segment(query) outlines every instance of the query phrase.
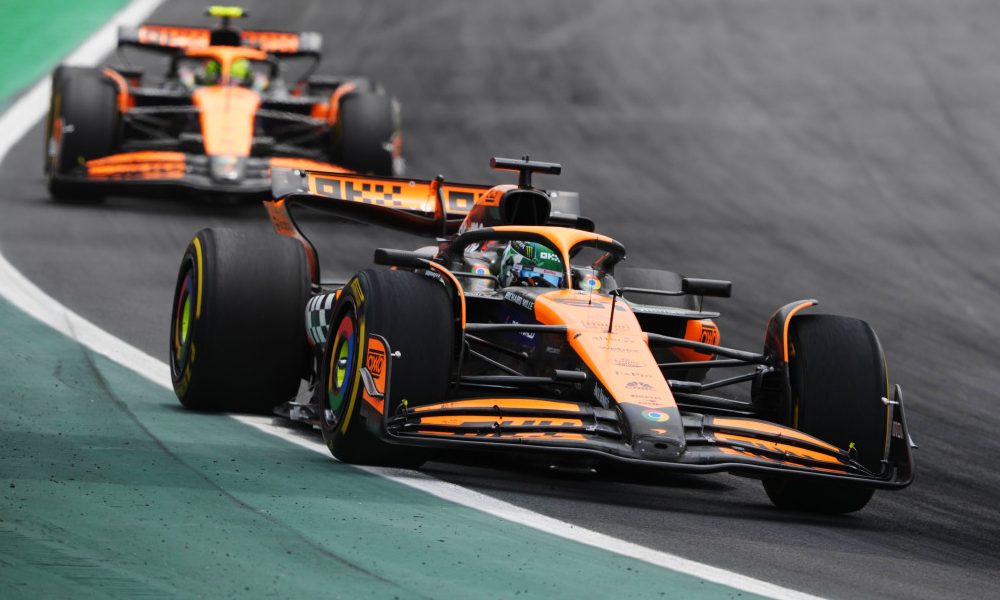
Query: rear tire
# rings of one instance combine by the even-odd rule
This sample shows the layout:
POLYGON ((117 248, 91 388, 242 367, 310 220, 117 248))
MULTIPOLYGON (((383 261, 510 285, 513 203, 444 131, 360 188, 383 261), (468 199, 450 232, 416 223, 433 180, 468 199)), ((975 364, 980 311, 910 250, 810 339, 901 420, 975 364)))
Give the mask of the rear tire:
MULTIPOLYGON (((881 399, 888 396, 887 372, 883 353, 876 334, 866 322, 852 318, 829 315, 805 315, 794 318, 789 328, 789 366, 791 386, 791 405, 778 408, 785 424, 846 450, 854 443, 858 462, 872 472, 880 472, 886 436, 886 407, 881 399)), ((798 478, 773 478, 764 480, 765 490, 774 504, 786 509, 826 513, 848 513, 863 509, 875 491, 870 488, 798 478)))
POLYGON ((362 174, 381 176, 392 176, 400 139, 398 109, 393 99, 386 95, 357 91, 339 99, 338 118, 331 137, 331 160, 339 165, 362 174))
POLYGON ((380 437, 382 416, 363 399, 360 373, 367 350, 367 336, 375 333, 387 341, 390 352, 400 354, 391 361, 385 410, 392 410, 405 399, 410 407, 444 401, 447 395, 453 350, 454 318, 447 290, 437 281, 423 275, 405 271, 368 269, 360 272, 345 286, 335 306, 316 395, 324 439, 335 458, 347 463, 416 468, 427 459, 420 449, 388 443, 380 437))
POLYGON ((49 192, 54 199, 64 201, 97 202, 104 199, 103 194, 92 189, 57 180, 54 176, 71 174, 86 161, 114 154, 118 150, 121 131, 121 116, 118 106, 118 92, 113 82, 105 76, 101 69, 60 66, 53 74, 53 88, 46 130, 46 156, 49 192))
POLYGON ((174 295, 170 340, 171 373, 175 392, 182 405, 190 409, 267 413, 275 406, 294 397, 305 369, 308 351, 304 321, 305 309, 310 287, 306 254, 300 243, 287 237, 221 229, 204 229, 198 233, 183 256, 174 295))

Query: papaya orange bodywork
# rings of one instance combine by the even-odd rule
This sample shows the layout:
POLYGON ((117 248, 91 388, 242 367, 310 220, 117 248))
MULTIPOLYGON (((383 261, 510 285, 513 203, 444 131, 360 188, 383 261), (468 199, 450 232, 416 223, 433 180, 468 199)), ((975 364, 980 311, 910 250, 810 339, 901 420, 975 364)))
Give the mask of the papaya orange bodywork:
POLYGON ((793 429, 759 421, 735 418, 715 417, 712 423, 717 427, 731 428, 734 433, 739 433, 740 430, 753 431, 773 435, 779 435, 810 443, 826 448, 835 453, 839 451, 837 447, 822 441, 817 438, 793 429))
MULTIPOLYGON (((535 317, 542 324, 565 325, 570 346, 612 396, 620 403, 631 403, 648 408, 660 408, 677 407, 673 396, 648 346, 647 339, 636 317, 623 302, 612 302, 612 298, 574 290, 560 290, 538 296, 535 302, 535 317), (612 331, 609 331, 612 304, 616 305, 612 331)), ((572 247, 574 239, 593 238, 594 234, 567 229, 561 244, 572 247)))
POLYGON ((177 152, 145 151, 119 154, 88 161, 86 167, 88 177, 98 180, 130 179, 134 180, 182 178, 185 173, 185 154, 177 152))
POLYGON ((142 25, 138 31, 138 39, 141 44, 155 45, 179 48, 193 48, 208 47, 210 40, 210 33, 208 29, 204 28, 158 25, 142 25))
MULTIPOLYGON (((436 195, 429 182, 348 174, 341 168, 340 172, 326 173, 309 171, 306 178, 308 192, 315 195, 333 198, 344 201, 372 204, 394 208, 430 213, 434 212, 437 201, 436 195)), ((445 198, 449 214, 468 212, 474 202, 478 201, 489 188, 482 186, 445 183, 440 186, 441 193, 445 198)))
POLYGON ((531 399, 497 398, 495 399, 478 399, 462 400, 437 404, 420 406, 412 409, 416 412, 450 409, 485 408, 551 410, 579 413, 580 409, 578 405, 565 402, 531 399))
POLYGON ((205 150, 207 155, 244 157, 249 156, 253 138, 255 116, 260 103, 260 96, 255 92, 244 88, 229 86, 215 86, 196 89, 192 96, 192 102, 201 110, 199 115, 205 150))
MULTIPOLYGON (((719 345, 720 341, 720 337, 718 328, 712 320, 708 319, 692 320, 687 321, 684 338, 692 341, 715 345, 719 345)), ((672 353, 681 361, 705 361, 710 360, 716 355, 711 353, 705 353, 687 348, 676 347, 671 349, 672 353)))
POLYGON ((122 75, 113 69, 105 68, 102 72, 116 85, 118 92, 117 97, 118 107, 119 111, 124 114, 134 105, 134 99, 130 93, 128 83, 122 75))
POLYGON ((333 173, 351 173, 351 171, 342 167, 328 163, 321 162, 303 158, 285 157, 272 157, 269 162, 269 169, 282 168, 308 170, 320 170, 333 173))
POLYGON ((295 225, 288 211, 285 199, 263 202, 277 234, 292 238, 301 243, 304 248, 309 265, 310 281, 316 285, 319 281, 319 265, 315 250, 311 243, 307 240, 295 225))
MULTIPOLYGON (((185 49, 197 49, 209 47, 211 40, 210 30, 206 28, 146 24, 141 26, 138 31, 138 42, 143 44, 185 49)), ((276 53, 294 53, 300 50, 300 34, 289 32, 259 31, 245 30, 240 33, 241 41, 245 44, 265 52, 276 53)))

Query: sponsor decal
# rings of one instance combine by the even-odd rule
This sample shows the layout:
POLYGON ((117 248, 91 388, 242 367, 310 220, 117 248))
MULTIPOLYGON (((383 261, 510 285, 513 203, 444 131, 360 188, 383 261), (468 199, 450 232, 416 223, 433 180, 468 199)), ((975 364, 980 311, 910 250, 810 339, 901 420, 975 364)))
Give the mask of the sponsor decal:
POLYGON ((682 316, 688 315, 691 311, 685 309, 666 307, 661 307, 636 303, 631 305, 633 311, 638 313, 671 315, 682 316))
POLYGON ((521 295, 514 291, 507 291, 504 295, 505 300, 529 311, 534 311, 534 299, 521 295))
MULTIPOLYGON (((518 334, 530 340, 534 340, 536 333, 534 332, 530 332, 522 331, 518 334)), ((520 324, 519 321, 511 319, 510 324, 520 324)))
POLYGON ((644 364, 638 361, 626 358, 614 358, 614 364, 619 367, 640 368, 644 366, 644 364))
POLYGON ((602 286, 600 279, 595 276, 591 274, 585 274, 580 282, 581 288, 585 291, 591 291, 595 292, 600 290, 602 286))
MULTIPOLYGON (((317 194, 351 202, 422 210, 431 191, 428 184, 411 181, 405 189, 402 182, 390 179, 380 180, 370 178, 324 174, 310 176, 310 191, 317 194)), ((441 190, 448 213, 467 213, 482 195, 482 189, 445 184, 441 190)))
POLYGON ((361 288, 359 280, 355 278, 352 281, 350 287, 354 295, 357 300, 359 305, 364 304, 364 294, 361 288))
POLYGON ((609 395, 603 387, 599 384, 595 384, 593 393, 595 397, 603 408, 610 408, 611 404, 611 399, 609 395))
POLYGON ((667 422, 670 418, 669 414, 665 411, 652 409, 648 409, 641 412, 642 416, 647 420, 660 423, 667 422))
POLYGON ((635 389, 649 391, 655 388, 647 383, 638 381, 630 381, 626 386, 628 389, 637 390, 635 389))
POLYGON ((630 371, 614 370, 615 374, 619 376, 624 378, 637 379, 654 379, 653 375, 646 372, 630 371))
POLYGON ((384 351, 373 347, 369 349, 366 359, 366 366, 371 374, 376 378, 381 376, 383 372, 385 357, 384 351))
POLYGON ((719 341, 719 333, 717 327, 706 325, 704 325, 701 334, 701 342, 706 344, 717 345, 719 341))

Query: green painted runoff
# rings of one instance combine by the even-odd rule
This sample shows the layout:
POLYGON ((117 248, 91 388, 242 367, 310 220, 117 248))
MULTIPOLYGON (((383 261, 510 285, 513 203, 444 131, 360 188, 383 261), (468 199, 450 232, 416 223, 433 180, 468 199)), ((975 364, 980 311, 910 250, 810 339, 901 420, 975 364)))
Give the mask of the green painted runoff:
POLYGON ((5 105, 10 96, 16 94, 52 70, 63 56, 67 55, 98 29, 116 12, 128 4, 127 0, 0 0, 0 37, 3 41, 0 51, 0 97, 5 105))

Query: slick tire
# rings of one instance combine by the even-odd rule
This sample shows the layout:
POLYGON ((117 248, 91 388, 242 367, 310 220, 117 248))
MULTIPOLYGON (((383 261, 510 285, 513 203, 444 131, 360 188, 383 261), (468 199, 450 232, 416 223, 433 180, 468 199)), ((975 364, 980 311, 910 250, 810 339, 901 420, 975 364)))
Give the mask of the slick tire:
POLYGON ((174 390, 182 405, 193 410, 268 413, 277 405, 294 397, 306 368, 308 351, 304 317, 310 286, 306 254, 300 243, 287 237, 217 228, 200 230, 183 255, 174 295, 170 336, 170 363, 174 390))
POLYGON ((331 160, 344 167, 362 174, 381 176, 390 176, 394 175, 395 147, 399 139, 399 123, 398 108, 394 100, 386 95, 360 91, 343 96, 339 101, 337 122, 331 134, 331 160))
MULTIPOLYGON (((866 322, 852 318, 830 315, 806 315, 794 318, 789 329, 789 363, 791 390, 791 405, 778 408, 786 424, 844 449, 854 446, 857 453, 856 460, 871 472, 880 472, 886 436, 886 407, 881 398, 888 397, 887 371, 884 356, 876 334, 866 322)), ((854 512, 863 508, 873 496, 874 489, 801 478, 773 478, 764 480, 764 487, 773 504, 786 509, 833 514, 854 512)))
POLYGON ((56 179, 58 175, 68 174, 88 160, 114 154, 120 146, 121 120, 116 87, 99 68, 72 67, 60 66, 53 74, 52 81, 53 85, 45 141, 48 188, 52 198, 59 201, 88 203, 101 201, 105 198, 99 191, 56 179), (50 148, 55 156, 49 156, 50 148))
POLYGON ((385 339, 393 356, 389 369, 385 410, 392 411, 405 400, 410 407, 445 401, 453 355, 455 325, 450 296, 441 283, 424 275, 405 271, 368 269, 360 272, 346 285, 335 306, 319 381, 315 390, 324 440, 335 458, 348 463, 411 468, 418 468, 427 458, 419 449, 388 443, 381 438, 383 416, 363 398, 364 384, 361 374, 369 348, 368 335, 375 334, 385 339))

